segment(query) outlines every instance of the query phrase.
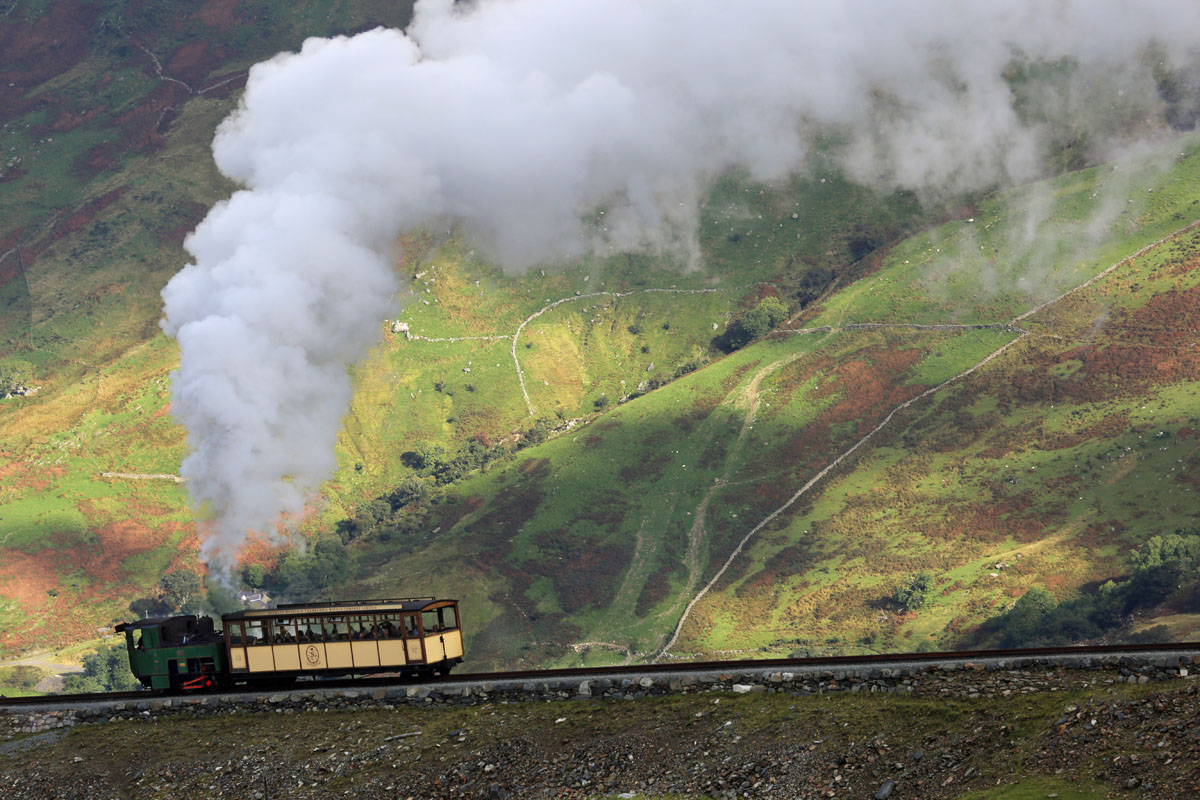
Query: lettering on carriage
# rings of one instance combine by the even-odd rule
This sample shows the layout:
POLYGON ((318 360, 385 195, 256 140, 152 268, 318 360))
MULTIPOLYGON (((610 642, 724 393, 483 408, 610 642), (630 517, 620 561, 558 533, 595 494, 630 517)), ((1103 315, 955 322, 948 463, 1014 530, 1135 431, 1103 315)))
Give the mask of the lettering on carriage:
POLYGON ((314 645, 310 645, 306 648, 305 657, 309 664, 314 665, 320 662, 320 654, 318 648, 314 645))

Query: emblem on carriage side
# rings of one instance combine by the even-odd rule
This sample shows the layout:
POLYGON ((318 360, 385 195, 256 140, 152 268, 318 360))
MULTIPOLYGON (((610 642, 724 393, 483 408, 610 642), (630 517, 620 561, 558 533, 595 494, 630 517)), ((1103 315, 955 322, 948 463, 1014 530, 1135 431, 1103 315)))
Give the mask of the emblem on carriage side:
POLYGON ((320 653, 318 649, 315 645, 310 645, 306 648, 305 655, 307 662, 311 665, 315 665, 319 663, 320 659, 320 653))

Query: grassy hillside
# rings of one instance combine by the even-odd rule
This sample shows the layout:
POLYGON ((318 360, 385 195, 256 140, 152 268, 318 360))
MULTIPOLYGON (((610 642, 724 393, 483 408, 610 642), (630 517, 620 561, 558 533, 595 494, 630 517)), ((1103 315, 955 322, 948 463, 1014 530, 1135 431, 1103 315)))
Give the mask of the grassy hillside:
POLYGON ((595 421, 459 483, 413 538, 380 546, 373 560, 403 550, 364 584, 368 594, 429 586, 469 596, 473 624, 483 628, 473 647, 484 658, 568 661, 648 657, 666 644, 687 604, 719 573, 714 586, 691 610, 672 653, 782 653, 953 646, 966 631, 1009 606, 1030 585, 1046 586, 1061 597, 1123 574, 1129 550, 1156 534, 1191 525, 1194 508, 1167 474, 1181 454, 1167 445, 1194 424, 1188 323, 1162 329, 1189 302, 1180 294, 1194 283, 1196 232, 1187 231, 1129 261, 1122 260, 1196 218, 1196 141, 1181 140, 1162 153, 1075 173, 984 201, 969 218, 934 228, 895 247, 871 275, 831 295, 775 335, 608 412, 595 421), (932 570, 937 593, 920 612, 900 611, 889 601, 896 584, 922 570, 932 570), (822 480, 800 491, 899 408, 897 415, 822 480), (1119 263, 1105 278, 1028 316, 1024 313, 1119 263), (1008 346, 980 370, 904 406, 1008 346), (1027 238, 1026 220, 1036 212, 1051 220, 1027 238), (781 511, 730 560, 739 543, 775 511, 781 511), (980 258, 998 278, 985 287, 980 258))
MULTIPOLYGON (((371 356, 354 370, 356 394, 337 447, 339 468, 301 527, 308 536, 341 530, 358 564, 347 583, 321 589, 323 595, 445 594, 462 598, 476 664, 562 663, 734 652, 767 654, 951 646, 991 630, 977 627, 1038 585, 1064 600, 1130 572, 1129 552, 1156 534, 1194 526, 1191 469, 1196 371, 1192 315, 1197 233, 1169 237, 1200 217, 1200 143, 1185 136, 1147 153, 937 210, 900 193, 882 198, 842 180, 818 152, 806 177, 766 187, 733 172, 716 181, 700 210, 700 265, 687 271, 671 255, 594 257, 513 276, 482 259, 458 230, 415 230, 399 242, 396 270, 407 282, 371 356), (784 329, 730 354, 726 334, 744 312, 775 296, 794 311, 784 329), (934 590, 924 607, 902 611, 892 599, 896 585, 927 570, 934 590), (401 485, 422 486, 423 500, 384 502, 401 485), (418 464, 427 451, 456 463, 444 474, 418 464), (1118 263, 1102 280, 1039 308, 1118 263), (380 508, 387 524, 353 523, 380 508)), ((210 206, 233 189, 214 169, 207 150, 215 125, 234 108, 248 65, 312 36, 405 22, 412 4, 333 1, 296 7, 271 0, 93 3, 22 3, 0 20, 0 120, 0 268, 0 358, 29 362, 39 391, 0 402, 0 653, 90 638, 175 568, 197 569, 195 524, 176 474, 185 440, 169 414, 169 376, 179 352, 158 330, 160 288, 186 260, 181 241, 210 206)), ((1188 637, 1200 624, 1199 609, 1181 594, 1130 624, 1188 637)), ((282 554, 264 546, 246 555, 271 571, 282 554)))
MULTIPOLYGON (((92 636, 96 627, 127 615, 130 602, 154 592, 157 580, 174 568, 196 569, 196 533, 183 488, 171 478, 184 454, 182 433, 169 416, 169 373, 178 363, 177 349, 158 332, 159 289, 186 260, 181 241, 210 206, 233 189, 212 166, 208 146, 217 123, 234 108, 247 66, 314 35, 361 30, 379 24, 404 25, 411 3, 331 2, 299 7, 270 0, 19 3, 0 19, 0 40, 8 56, 0 70, 0 204, 0 359, 30 363, 37 393, 0 402, 0 649, 17 651, 92 636)), ((342 466, 307 529, 323 531, 407 475, 398 455, 420 443, 439 443, 452 453, 472 440, 511 444, 533 425, 565 425, 629 394, 645 381, 668 381, 680 365, 706 353, 731 316, 781 277, 797 280, 812 266, 837 267, 917 226, 925 213, 905 196, 880 199, 833 179, 762 188, 733 173, 720 181, 702 212, 706 266, 691 273, 640 255, 588 261, 525 276, 506 275, 480 260, 455 233, 416 232, 404 243, 399 273, 423 274, 397 303, 395 316, 409 322, 414 339, 390 335, 357 373, 359 391, 338 450, 342 466)))

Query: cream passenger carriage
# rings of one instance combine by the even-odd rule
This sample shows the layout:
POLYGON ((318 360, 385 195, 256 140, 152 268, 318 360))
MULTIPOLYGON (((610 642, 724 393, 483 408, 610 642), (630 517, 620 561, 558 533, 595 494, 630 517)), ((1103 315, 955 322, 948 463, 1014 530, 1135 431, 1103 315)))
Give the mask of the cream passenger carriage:
POLYGON ((463 642, 456 600, 426 598, 283 605, 273 609, 253 609, 222 615, 230 672, 233 679, 357 674, 387 672, 418 674, 437 672, 444 675, 463 660, 463 642))

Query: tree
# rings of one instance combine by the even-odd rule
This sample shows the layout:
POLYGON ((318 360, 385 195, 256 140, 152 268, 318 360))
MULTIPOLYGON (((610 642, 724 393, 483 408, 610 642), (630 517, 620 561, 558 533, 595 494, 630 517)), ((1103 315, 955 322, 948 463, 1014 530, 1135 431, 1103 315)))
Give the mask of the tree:
POLYGON ((265 574, 264 567, 260 564, 247 564, 243 570, 243 577, 247 585, 253 588, 262 587, 265 574))
POLYGON ((893 601, 902 608, 909 611, 915 611, 925 605, 934 588, 934 578, 930 573, 922 571, 912 576, 906 581, 896 586, 893 595, 893 601))
POLYGON ((739 349, 754 340, 764 336, 787 319, 789 312, 788 307, 776 297, 766 297, 753 308, 743 314, 730 328, 726 335, 729 348, 733 350, 739 349))
POLYGON ((393 512, 411 504, 423 501, 428 497, 430 490, 428 483, 417 478, 408 478, 400 483, 386 498, 393 512))
POLYGON ((309 571, 310 580, 316 587, 325 587, 338 584, 345 580, 349 573, 349 554, 345 546, 339 539, 332 537, 326 537, 318 540, 314 546, 309 571))
POLYGON ((416 445, 413 450, 402 455, 402 461, 413 469, 423 474, 428 474, 434 470, 438 464, 445 460, 445 448, 439 443, 421 442, 416 445))
POLYGON ((1131 552, 1131 562, 1135 569, 1144 570, 1164 566, 1176 566, 1182 571, 1189 570, 1200 565, 1200 536, 1193 533, 1183 534, 1177 532, 1169 534, 1152 536, 1144 546, 1131 552))
POLYGON ((1046 635, 1045 623, 1047 618, 1057 607, 1057 600, 1047 591, 1039 587, 1034 587, 1028 591, 1015 603, 1013 608, 1000 617, 1001 639, 1002 645, 1006 647, 1027 646, 1037 637, 1046 635))
POLYGON ((205 594, 207 601, 203 608, 203 613, 211 612, 218 616, 242 610, 243 606, 234 593, 232 588, 222 583, 211 574, 205 579, 205 594))
POLYGON ((0 396, 9 394, 19 389, 29 386, 33 380, 33 367, 29 362, 19 359, 11 358, 0 361, 0 396))
POLYGON ((392 511, 391 506, 387 500, 376 499, 359 507, 353 519, 353 524, 350 528, 348 537, 343 537, 346 541, 370 533, 378 527, 380 523, 387 520, 390 516, 392 511))
POLYGON ((281 588, 295 594, 306 594, 341 583, 349 576, 351 564, 349 552, 337 536, 325 536, 315 541, 308 554, 291 553, 284 558, 277 571, 277 581, 281 588))
POLYGON ((160 583, 164 602, 171 611, 179 611, 191 601, 200 591, 202 586, 200 576, 189 570, 178 570, 164 576, 160 583))
POLYGON ((106 692, 113 691, 129 691, 135 689, 139 684, 131 671, 126 647, 123 643, 101 648, 95 653, 87 656, 83 659, 84 672, 68 675, 64 682, 64 691, 71 693, 106 692))

